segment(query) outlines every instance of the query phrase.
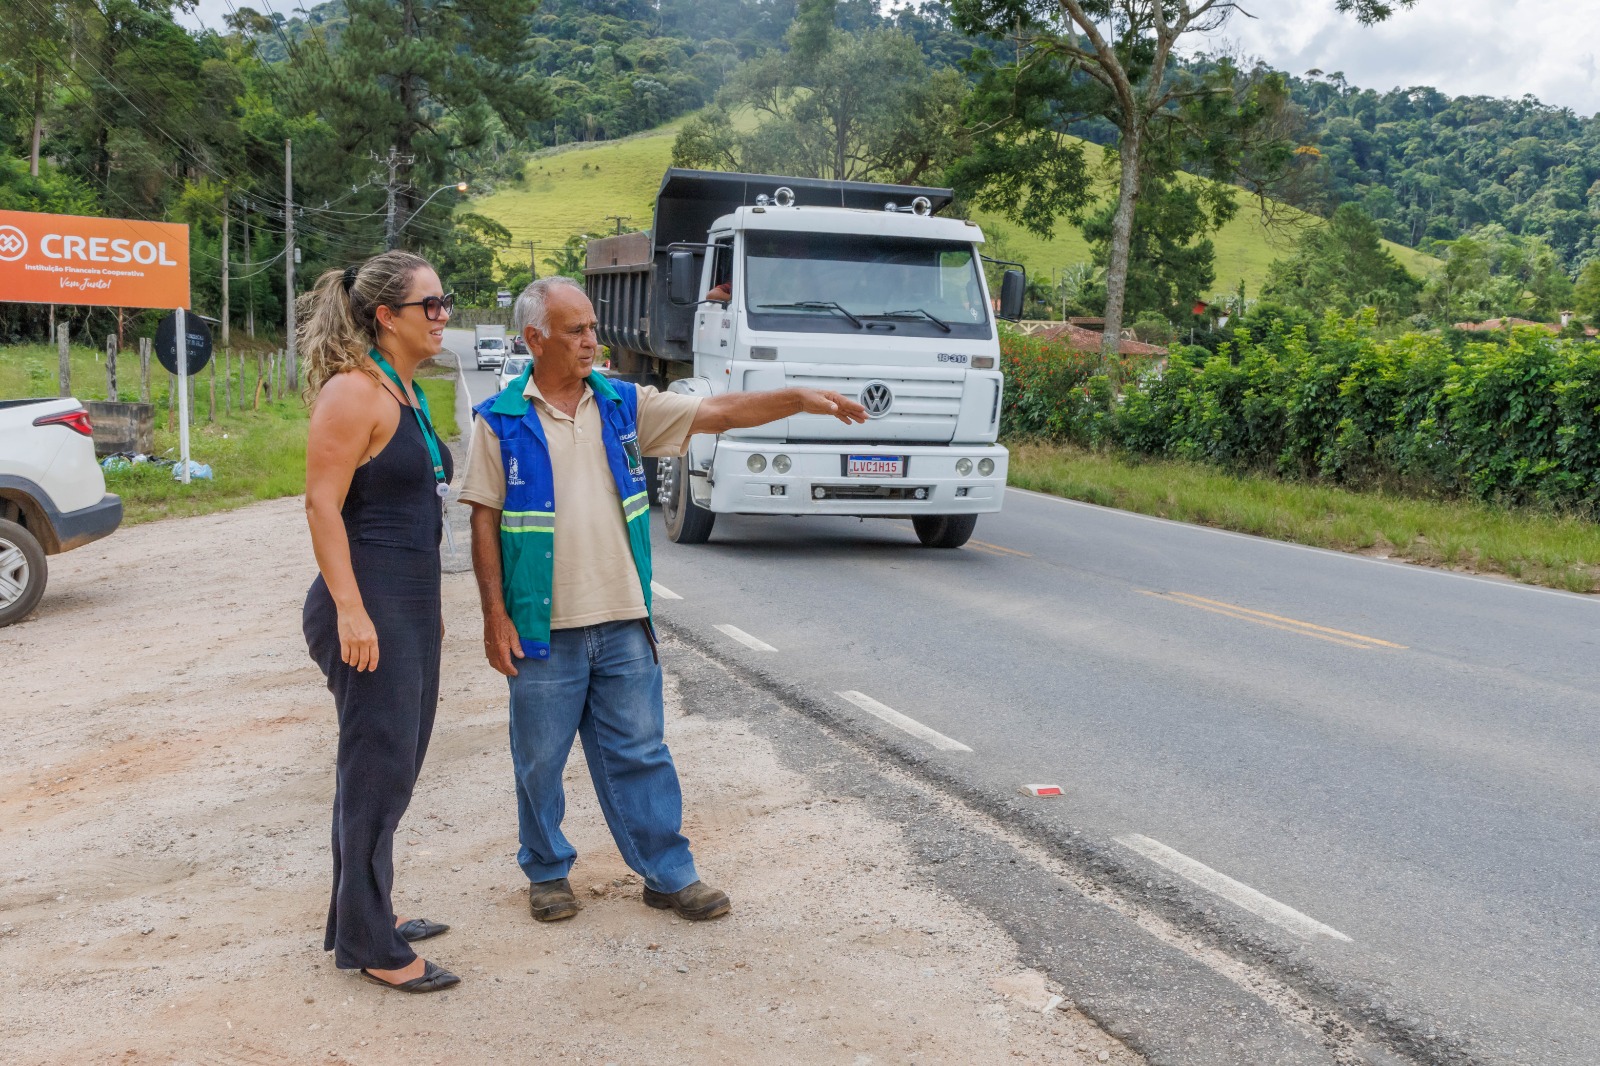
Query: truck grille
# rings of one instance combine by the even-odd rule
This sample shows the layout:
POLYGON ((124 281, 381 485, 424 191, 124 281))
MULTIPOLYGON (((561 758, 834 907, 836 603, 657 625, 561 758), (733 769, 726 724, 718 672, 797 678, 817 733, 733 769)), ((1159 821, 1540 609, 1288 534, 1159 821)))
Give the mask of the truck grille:
POLYGON ((950 441, 960 411, 964 382, 958 377, 940 376, 937 371, 926 375, 910 373, 904 367, 884 367, 881 373, 865 373, 863 368, 850 368, 848 373, 840 373, 841 368, 790 364, 786 369, 786 383, 792 386, 835 391, 853 399, 861 399, 863 390, 872 382, 882 382, 892 395, 888 410, 862 427, 854 427, 854 435, 881 429, 887 437, 898 439, 915 433, 918 438, 944 443, 950 441))

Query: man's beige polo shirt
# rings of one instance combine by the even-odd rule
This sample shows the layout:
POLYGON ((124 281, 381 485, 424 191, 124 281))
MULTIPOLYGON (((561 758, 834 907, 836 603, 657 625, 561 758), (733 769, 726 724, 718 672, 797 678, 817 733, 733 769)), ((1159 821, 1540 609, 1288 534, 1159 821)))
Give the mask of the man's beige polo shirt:
MULTIPOLYGON (((647 616, 621 508, 621 500, 607 461, 598 407, 591 387, 586 384, 574 419, 547 403, 531 377, 523 393, 536 408, 549 448, 555 489, 554 560, 551 629, 563 629, 647 616)), ((641 386, 638 391, 638 440, 642 454, 658 456, 683 454, 701 399, 641 386)), ((469 462, 459 499, 502 510, 506 493, 504 468, 499 439, 481 418, 475 418, 469 462)))

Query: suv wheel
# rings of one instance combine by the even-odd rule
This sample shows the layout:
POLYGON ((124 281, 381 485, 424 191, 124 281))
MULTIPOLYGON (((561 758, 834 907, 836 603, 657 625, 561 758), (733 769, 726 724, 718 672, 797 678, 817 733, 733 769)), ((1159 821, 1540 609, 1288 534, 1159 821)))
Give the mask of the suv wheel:
POLYGON ((24 526, 0 518, 0 627, 19 621, 32 611, 42 596, 47 580, 47 565, 45 553, 36 538, 24 526))

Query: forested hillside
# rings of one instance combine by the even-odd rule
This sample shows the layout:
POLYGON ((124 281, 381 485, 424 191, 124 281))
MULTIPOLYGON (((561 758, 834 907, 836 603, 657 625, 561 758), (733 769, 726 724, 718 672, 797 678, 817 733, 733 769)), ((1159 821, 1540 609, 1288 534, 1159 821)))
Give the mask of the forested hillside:
POLYGON ((1358 202, 1392 241, 1426 249, 1432 241, 1449 241, 1480 225, 1498 223, 1517 235, 1543 237, 1573 268, 1600 255, 1600 116, 1580 117, 1569 110, 1546 105, 1532 98, 1449 97, 1428 86, 1379 92, 1348 85, 1340 74, 1291 78, 1293 100, 1303 108, 1319 154, 1320 191, 1327 205, 1358 202))

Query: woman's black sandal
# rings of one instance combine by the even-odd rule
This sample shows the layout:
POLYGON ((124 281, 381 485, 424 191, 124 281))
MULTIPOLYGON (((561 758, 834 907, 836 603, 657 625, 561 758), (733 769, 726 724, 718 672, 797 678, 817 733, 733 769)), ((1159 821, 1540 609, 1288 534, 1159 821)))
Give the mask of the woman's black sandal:
POLYGON ((435 923, 423 918, 417 918, 406 921, 395 928, 406 942, 415 942, 425 940, 442 934, 449 931, 451 927, 444 923, 435 923))
POLYGON ((389 982, 373 975, 364 968, 359 971, 366 980, 388 988, 413 994, 440 991, 460 983, 460 977, 429 961, 425 961, 425 970, 421 976, 401 983, 389 982))

